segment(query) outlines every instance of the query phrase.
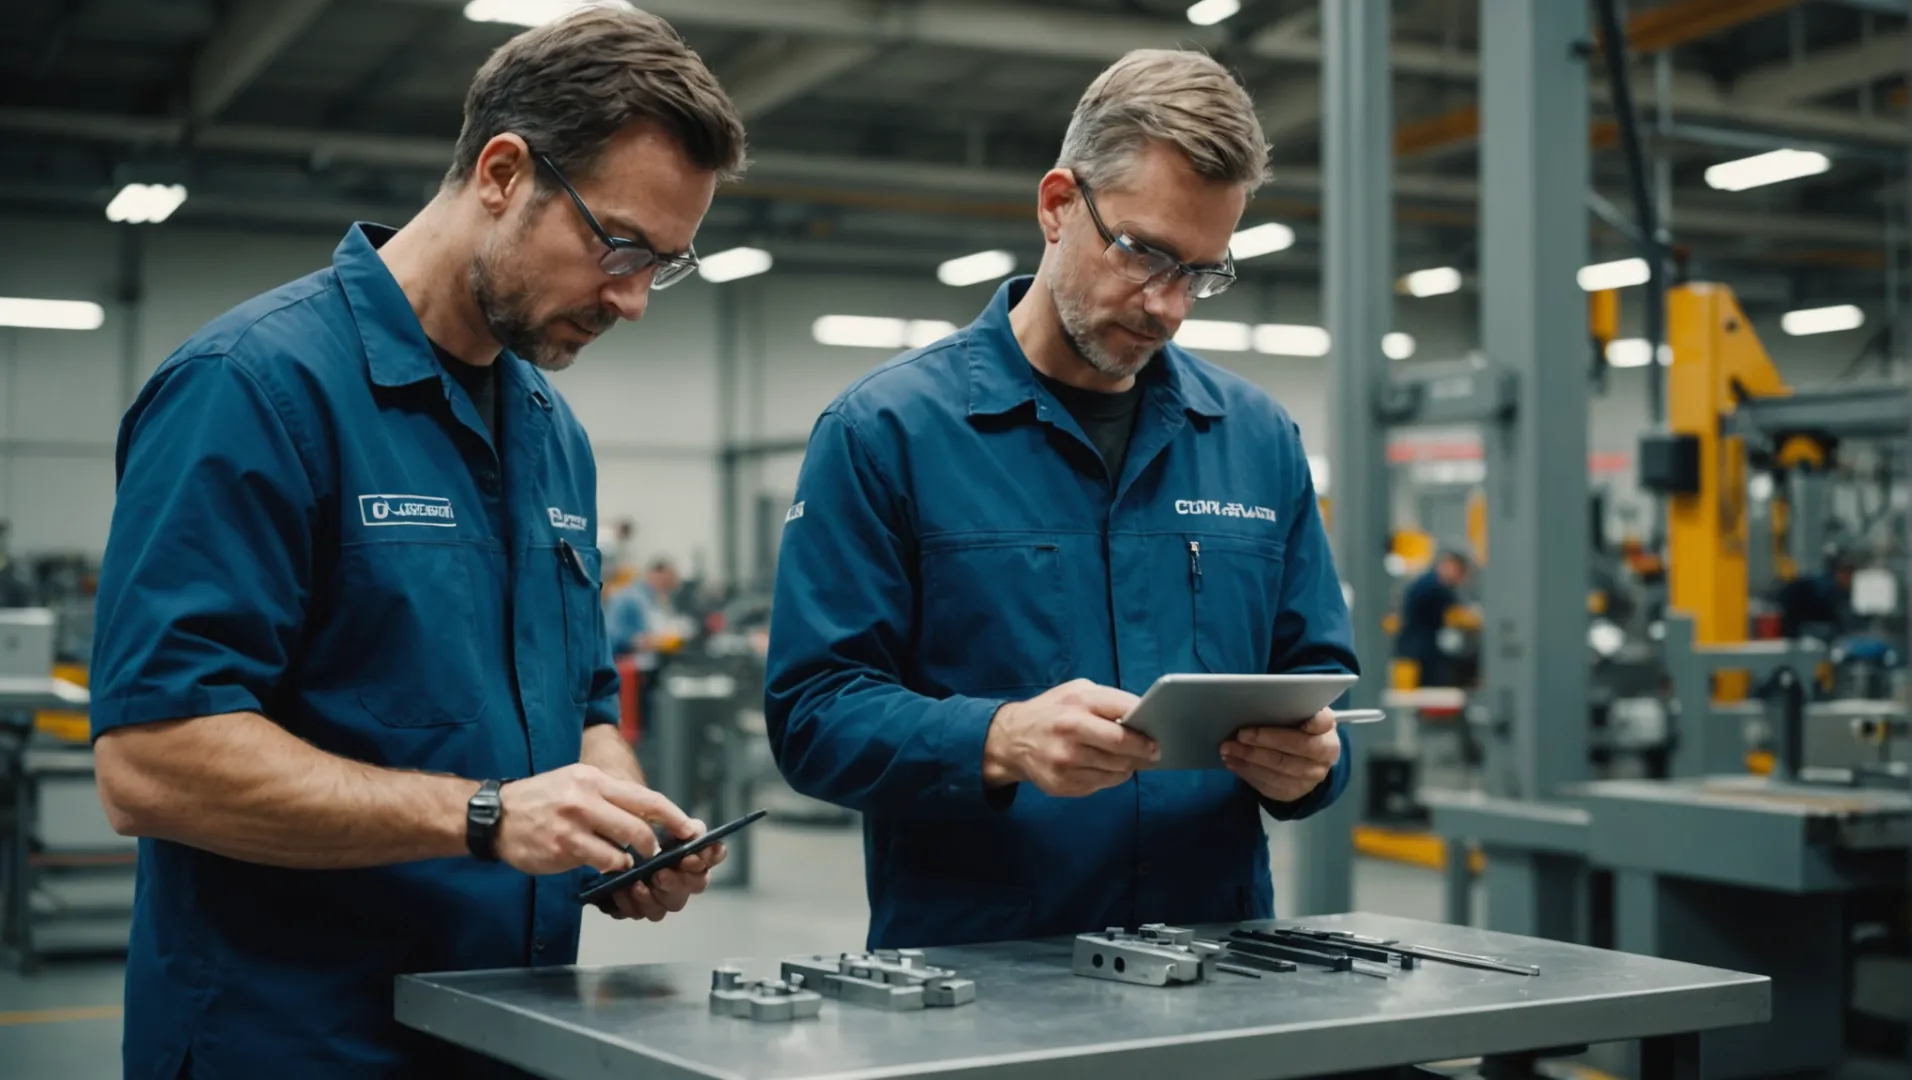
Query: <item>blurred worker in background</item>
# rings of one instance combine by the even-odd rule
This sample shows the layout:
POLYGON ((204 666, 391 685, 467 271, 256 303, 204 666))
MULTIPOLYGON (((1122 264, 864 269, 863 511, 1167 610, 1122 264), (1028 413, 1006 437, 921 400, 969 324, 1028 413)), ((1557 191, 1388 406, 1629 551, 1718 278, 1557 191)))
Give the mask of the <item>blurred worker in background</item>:
POLYGON ((1056 163, 1035 192, 1045 251, 1035 276, 1009 279, 968 329, 885 364, 840 395, 815 425, 784 531, 772 612, 766 715, 777 762, 796 790, 864 813, 872 946, 913 946, 1029 937, 1156 921, 1187 924, 1270 917, 1274 899, 1261 811, 1289 821, 1326 807, 1346 784, 1342 736, 1327 709, 1298 729, 1248 728, 1220 747, 1210 770, 1148 772, 1156 744, 1117 723, 1159 675, 1180 672, 1355 672, 1350 625, 1296 422, 1260 389, 1172 343, 1194 304, 1234 282, 1229 246, 1250 194, 1266 179, 1267 146, 1249 96, 1222 66, 1197 51, 1138 50, 1107 69, 1079 100, 1056 163))
POLYGON ((640 716, 649 717, 666 659, 676 654, 695 632, 694 622, 677 610, 677 599, 683 582, 671 559, 661 557, 652 560, 642 576, 611 597, 606 622, 615 656, 632 656, 640 676, 640 716))
POLYGON ((1797 576, 1781 585, 1775 598, 1780 616, 1782 637, 1790 639, 1810 636, 1823 641, 1831 641, 1838 637, 1848 622, 1852 579, 1854 567, 1849 555, 1835 551, 1828 557, 1825 567, 1817 574, 1797 576))
POLYGON ((1470 561, 1458 551, 1446 550, 1438 553, 1432 566, 1412 583, 1404 596, 1399 629, 1395 644, 1395 656, 1417 663, 1419 670, 1419 686, 1448 687, 1460 685, 1454 663, 1440 646, 1441 631, 1447 624, 1449 610, 1460 604, 1459 589, 1464 586, 1471 574, 1470 561))
MULTIPOLYGON (((735 109, 703 62, 662 19, 625 8, 595 6, 520 34, 493 53, 474 78, 451 164, 434 198, 402 230, 354 223, 328 268, 249 301, 205 326, 160 366, 123 420, 118 447, 119 488, 99 594, 91 711, 100 794, 115 829, 141 838, 137 896, 125 985, 124 1074, 128 1077, 479 1077, 503 1070, 394 1021, 394 978, 404 972, 571 964, 577 954, 583 881, 657 850, 653 824, 686 839, 703 828, 649 788, 617 725, 617 682, 604 633, 596 527, 597 472, 587 435, 548 377, 614 323, 643 315, 651 292, 695 269, 691 245, 720 180, 741 167, 745 136, 735 109)), ((620 915, 659 920, 703 890, 717 850, 616 895, 620 915)))

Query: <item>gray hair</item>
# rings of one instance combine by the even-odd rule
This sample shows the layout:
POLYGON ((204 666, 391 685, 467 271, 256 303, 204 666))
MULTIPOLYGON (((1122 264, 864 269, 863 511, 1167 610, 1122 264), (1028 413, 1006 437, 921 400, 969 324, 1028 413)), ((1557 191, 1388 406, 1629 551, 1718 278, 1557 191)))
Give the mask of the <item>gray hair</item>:
POLYGON ((1245 185, 1251 193, 1267 179, 1268 146, 1249 94, 1223 66, 1202 51, 1137 49, 1115 62, 1091 83, 1076 106, 1056 164, 1074 171, 1094 184, 1103 184, 1122 173, 1150 140, 1168 143, 1183 153, 1198 175, 1213 181, 1245 185))

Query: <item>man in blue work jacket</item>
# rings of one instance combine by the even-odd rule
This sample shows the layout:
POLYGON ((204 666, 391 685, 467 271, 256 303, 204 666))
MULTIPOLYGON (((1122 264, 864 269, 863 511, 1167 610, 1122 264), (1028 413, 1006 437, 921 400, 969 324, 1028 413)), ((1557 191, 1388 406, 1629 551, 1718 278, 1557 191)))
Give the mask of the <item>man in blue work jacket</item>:
MULTIPOLYGON (((541 370, 559 370, 604 329, 644 313, 648 293, 694 268, 690 245, 720 177, 737 169, 745 139, 734 109, 704 65, 661 19, 601 8, 527 32, 501 47, 475 76, 453 162, 438 195, 401 230, 354 224, 327 268, 247 302, 203 327, 159 368, 121 424, 118 496, 99 589, 92 714, 100 794, 115 829, 140 838, 139 877, 126 980, 124 1073, 131 1078, 476 1076, 490 1068, 394 1022, 393 977, 406 972, 564 964, 576 958, 582 881, 656 851, 653 826, 687 838, 702 828, 649 788, 616 727, 616 686, 599 599, 595 463, 584 431, 541 370)), ((659 920, 702 889, 719 851, 616 897, 618 915, 659 920)))
POLYGON ((1466 582, 1470 568, 1465 556, 1455 551, 1441 551, 1432 566, 1412 583, 1403 596, 1400 626, 1395 643, 1395 655, 1415 662, 1419 669, 1418 684, 1430 687, 1451 687, 1459 684, 1453 660, 1440 648, 1439 637, 1446 624, 1448 612, 1459 603, 1458 588, 1466 582))
POLYGON ((1196 52, 1138 51, 1106 70, 1079 103, 1056 167, 1040 181, 1038 211, 1047 246, 1037 274, 1004 283, 979 319, 953 336, 887 363, 840 395, 815 425, 785 528, 773 607, 767 690, 769 733, 782 772, 799 791, 864 813, 872 947, 913 946, 1021 938, 1157 920, 1187 924, 1270 916, 1273 900, 1261 810, 1292 820, 1327 806, 1346 784, 1343 742, 1328 711, 1300 730, 1246 729, 1222 747, 1212 770, 1136 772, 1155 755, 1153 742, 1115 723, 1159 675, 1175 672, 1356 672, 1348 619, 1296 424, 1254 387, 1170 343, 1193 303, 1233 282, 1228 246, 1251 190, 1263 179, 1267 149, 1247 95, 1218 64, 1196 52))

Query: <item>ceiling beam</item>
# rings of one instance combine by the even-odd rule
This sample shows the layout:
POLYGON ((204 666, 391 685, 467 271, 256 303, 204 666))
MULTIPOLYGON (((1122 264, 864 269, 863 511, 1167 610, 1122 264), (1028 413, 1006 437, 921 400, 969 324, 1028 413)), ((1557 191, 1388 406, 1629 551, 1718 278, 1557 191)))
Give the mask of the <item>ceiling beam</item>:
POLYGON ((1629 50, 1636 54, 1647 54, 1666 50, 1706 37, 1712 36, 1800 4, 1803 0, 1675 0, 1637 13, 1629 17, 1626 36, 1629 50))
POLYGON ((314 21, 330 0, 247 0, 238 5, 211 39, 199 51, 193 63, 188 90, 187 117, 197 125, 214 119, 267 67, 276 56, 314 21))
POLYGON ((778 36, 748 48, 728 66, 738 74, 723 81, 727 92, 744 120, 756 119, 852 70, 876 56, 880 48, 874 43, 817 39, 790 41, 778 36))
MULTIPOLYGON (((758 151, 743 182, 723 190, 727 196, 769 196, 779 185, 808 184, 844 191, 869 190, 923 193, 1032 205, 1040 173, 1015 170, 974 168, 935 162, 914 162, 775 151, 758 151)), ((319 131, 248 125, 217 125, 194 133, 193 145, 207 149, 438 171, 450 160, 453 140, 319 131)), ((1878 220, 1858 216, 1771 214, 1677 203, 1673 220, 1681 233, 1880 246, 1884 232, 1878 220)), ((177 141, 185 130, 182 121, 10 107, 0 108, 0 131, 14 131, 117 144, 166 144, 177 141)), ((1474 178, 1397 172, 1393 191, 1398 198, 1441 203, 1478 204, 1479 186, 1474 178)), ((1265 190, 1318 195, 1322 179, 1317 169, 1277 167, 1265 190)))
POLYGON ((1814 51, 1796 63, 1781 63, 1765 66, 1735 80, 1730 96, 1735 100, 1757 105, 1779 105, 1800 103, 1867 84, 1886 77, 1905 74, 1908 61, 1908 36, 1903 32, 1873 35, 1869 40, 1814 51))

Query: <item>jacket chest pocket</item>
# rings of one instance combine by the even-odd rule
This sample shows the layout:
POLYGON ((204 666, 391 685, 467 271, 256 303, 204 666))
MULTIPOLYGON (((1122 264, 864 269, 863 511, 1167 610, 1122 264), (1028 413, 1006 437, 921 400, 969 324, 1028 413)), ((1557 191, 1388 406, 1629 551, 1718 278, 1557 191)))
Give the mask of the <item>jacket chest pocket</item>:
POLYGON ((393 541, 350 546, 342 556, 339 571, 341 611, 349 612, 358 653, 353 665, 359 705, 388 727, 409 728, 468 724, 480 717, 485 705, 479 646, 484 629, 477 625, 470 563, 479 553, 467 545, 393 541))
POLYGON ((564 682, 572 703, 583 707, 590 700, 593 679, 600 664, 609 662, 604 642, 601 591, 601 553, 596 547, 577 545, 561 539, 550 551, 554 558, 564 626, 564 682))
POLYGON ((1187 560, 1192 610, 1194 653, 1203 670, 1213 673, 1258 674, 1268 671, 1272 655, 1274 623, 1282 585, 1284 557, 1282 546, 1239 537, 1189 534, 1182 538, 1183 556, 1187 560))
POLYGON ((1022 534, 1009 537, 945 537, 926 542, 922 555, 922 600, 917 665, 920 673, 957 693, 974 695, 1011 690, 1042 690, 1068 680, 1073 652, 1068 630, 1060 546, 1056 538, 1022 534))

